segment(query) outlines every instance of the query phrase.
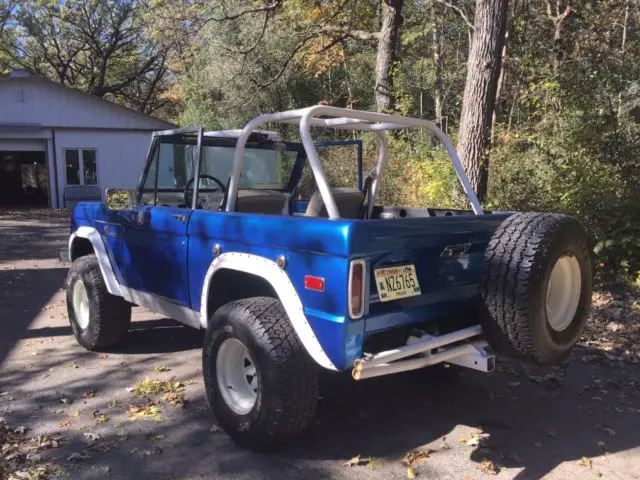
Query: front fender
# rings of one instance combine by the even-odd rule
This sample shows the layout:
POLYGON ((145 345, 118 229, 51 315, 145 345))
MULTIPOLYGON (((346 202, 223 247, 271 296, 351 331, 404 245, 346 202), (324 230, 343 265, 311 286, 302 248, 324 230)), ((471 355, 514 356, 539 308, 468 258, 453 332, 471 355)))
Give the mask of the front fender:
POLYGON ((108 292, 113 295, 119 296, 123 296, 121 286, 117 279, 115 272, 104 243, 99 233, 96 228, 87 226, 80 226, 70 237, 68 246, 69 260, 72 261, 73 259, 72 255, 74 242, 78 238, 83 238, 90 241, 97 258, 108 292))
POLYGON ((229 252, 221 255, 214 259, 207 270, 203 286, 201 300, 201 326, 206 329, 208 321, 207 315, 208 309, 209 290, 214 275, 221 269, 229 269, 243 272, 261 277, 272 286, 284 308, 291 323, 298 337, 307 351, 314 361, 323 367, 332 370, 338 370, 329 358, 320 343, 306 317, 302 303, 286 272, 278 266, 275 262, 260 256, 245 253, 229 252))

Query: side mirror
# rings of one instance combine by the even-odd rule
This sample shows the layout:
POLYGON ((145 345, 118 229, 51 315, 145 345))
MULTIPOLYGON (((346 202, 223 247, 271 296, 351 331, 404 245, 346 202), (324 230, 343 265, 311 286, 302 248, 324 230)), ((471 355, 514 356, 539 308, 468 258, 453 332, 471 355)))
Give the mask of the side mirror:
POLYGON ((108 209, 113 210, 134 210, 136 203, 136 192, 132 190, 117 188, 108 188, 106 191, 106 204, 108 209))

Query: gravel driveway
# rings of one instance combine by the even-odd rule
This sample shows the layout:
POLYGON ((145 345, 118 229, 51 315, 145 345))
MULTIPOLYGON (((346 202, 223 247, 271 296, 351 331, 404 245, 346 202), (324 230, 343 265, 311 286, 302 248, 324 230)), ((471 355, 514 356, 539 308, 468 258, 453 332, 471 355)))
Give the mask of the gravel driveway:
POLYGON ((567 363, 549 370, 499 359, 497 371, 489 375, 449 368, 447 378, 438 379, 427 371, 368 380, 358 383, 328 378, 316 420, 310 431, 286 450, 272 455, 255 454, 236 447, 217 427, 205 400, 201 375, 201 333, 136 308, 130 340, 121 349, 99 353, 84 351, 71 336, 62 288, 68 265, 59 262, 58 253, 67 246, 68 220, 39 214, 0 214, 0 419, 0 479, 10 471, 76 479, 93 478, 181 479, 202 478, 290 478, 401 479, 416 474, 418 478, 440 479, 511 478, 640 479, 640 297, 628 292, 597 292, 590 331, 567 363))

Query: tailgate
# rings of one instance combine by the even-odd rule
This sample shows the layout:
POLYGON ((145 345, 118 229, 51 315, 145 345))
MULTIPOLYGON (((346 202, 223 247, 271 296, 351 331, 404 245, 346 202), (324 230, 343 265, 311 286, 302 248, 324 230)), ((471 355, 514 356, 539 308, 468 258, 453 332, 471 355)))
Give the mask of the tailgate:
POLYGON ((375 331, 403 324, 422 321, 463 312, 472 309, 477 298, 479 280, 482 273, 484 252, 491 237, 500 224, 510 214, 493 214, 481 216, 466 215, 358 222, 352 238, 353 258, 366 258, 369 266, 369 310, 365 330, 375 331))

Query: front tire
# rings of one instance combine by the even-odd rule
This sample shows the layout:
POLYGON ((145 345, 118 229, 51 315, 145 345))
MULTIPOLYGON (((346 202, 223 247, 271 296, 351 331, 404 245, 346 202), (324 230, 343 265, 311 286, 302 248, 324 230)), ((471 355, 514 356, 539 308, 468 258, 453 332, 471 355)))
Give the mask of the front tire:
POLYGON ((70 269, 67 280, 67 307, 69 320, 75 337, 79 344, 89 350, 98 350, 114 346, 126 339, 131 319, 131 304, 120 297, 109 294, 100 269, 97 258, 94 254, 81 257, 74 260, 70 269))
POLYGON ((203 350, 203 373, 206 392, 211 407, 220 425, 240 445, 258 451, 272 450, 302 432, 314 418, 318 396, 318 373, 292 327, 281 303, 276 299, 268 297, 255 297, 228 303, 215 312, 206 333, 203 350))

